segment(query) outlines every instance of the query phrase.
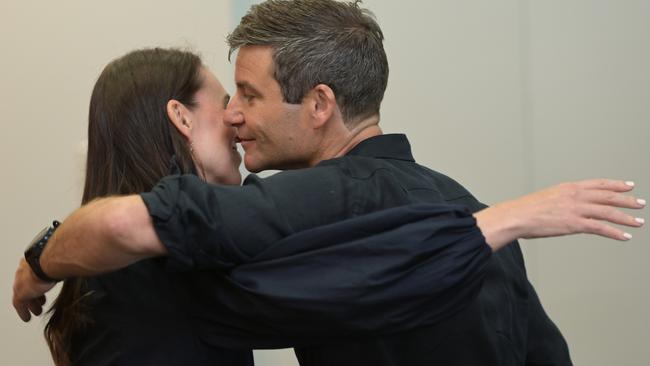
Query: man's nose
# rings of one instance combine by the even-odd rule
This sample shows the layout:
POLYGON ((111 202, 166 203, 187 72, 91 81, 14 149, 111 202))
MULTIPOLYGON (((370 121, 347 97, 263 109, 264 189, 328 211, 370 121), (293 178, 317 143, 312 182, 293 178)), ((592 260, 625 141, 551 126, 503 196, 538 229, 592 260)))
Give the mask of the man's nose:
POLYGON ((225 111, 223 120, 225 124, 232 127, 236 127, 244 123, 244 118, 240 108, 240 105, 238 101, 238 96, 236 95, 230 99, 225 111))

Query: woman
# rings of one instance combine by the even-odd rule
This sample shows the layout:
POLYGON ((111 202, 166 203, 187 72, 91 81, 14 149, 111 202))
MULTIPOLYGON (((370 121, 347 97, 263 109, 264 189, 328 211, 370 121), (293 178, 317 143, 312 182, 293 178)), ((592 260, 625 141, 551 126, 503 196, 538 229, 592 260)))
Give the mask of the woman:
MULTIPOLYGON (((149 191, 159 179, 175 170, 184 173, 195 173, 207 181, 239 185, 241 178, 238 168, 241 159, 235 147, 233 129, 225 126, 221 120, 228 96, 218 80, 203 66, 199 57, 191 53, 174 50, 151 49, 132 52, 112 62, 103 70, 93 90, 90 105, 86 178, 82 202, 86 203, 101 196, 149 191)), ((252 365, 251 351, 215 350, 203 351, 183 312, 183 288, 175 276, 169 276, 156 260, 142 262, 116 273, 86 280, 78 279, 66 281, 51 311, 51 317, 45 329, 45 335, 57 365, 148 364, 214 364, 215 356, 225 365, 252 365)))
MULTIPOLYGON (((489 252, 472 218, 441 225, 465 243, 460 244, 451 239, 442 244, 427 242, 436 226, 427 222, 419 232, 425 238, 399 244, 391 256, 380 255, 348 259, 350 266, 361 265, 354 260, 363 261, 364 271, 352 271, 345 284, 321 271, 306 271, 298 278, 289 275, 292 263, 309 269, 311 261, 319 262, 324 248, 342 256, 358 252, 354 243, 337 243, 337 232, 352 232, 350 241, 369 236, 373 241, 373 252, 382 254, 382 245, 395 247, 396 238, 404 239, 401 226, 422 216, 418 213, 411 217, 403 211, 395 211, 394 230, 387 230, 385 221, 377 222, 372 215, 300 233, 281 242, 271 251, 231 273, 171 273, 160 260, 146 260, 114 273, 87 279, 67 280, 52 308, 45 334, 56 365, 134 365, 153 364, 176 365, 252 365, 251 347, 284 347, 318 341, 318 337, 388 329, 394 331, 413 328, 452 313, 475 295, 480 286, 481 270, 489 252), (455 248, 458 254, 443 266, 436 259, 442 245, 455 248), (358 293, 370 294, 362 307, 350 311, 350 303, 359 299, 358 293), (445 307, 427 302, 443 291, 445 307), (410 319, 408 308, 432 309, 429 315, 418 312, 410 319), (436 291, 436 278, 447 276, 436 291), (223 343, 243 349, 223 349, 223 343)), ((163 177, 171 173, 195 174, 211 183, 240 184, 241 178, 238 168, 241 159, 235 147, 235 132, 221 121, 229 97, 218 80, 203 66, 198 56, 178 50, 148 49, 132 52, 110 63, 101 74, 92 93, 89 117, 87 168, 83 204, 101 196, 149 191, 163 177)))

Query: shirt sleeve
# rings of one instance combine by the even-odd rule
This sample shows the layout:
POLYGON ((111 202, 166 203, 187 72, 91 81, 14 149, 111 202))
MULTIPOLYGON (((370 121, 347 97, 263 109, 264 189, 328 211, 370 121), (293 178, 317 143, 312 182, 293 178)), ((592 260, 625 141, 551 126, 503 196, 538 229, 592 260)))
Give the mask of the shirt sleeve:
POLYGON ((410 205, 387 210, 304 231, 281 240, 248 263, 234 268, 224 276, 204 274, 196 286, 202 297, 195 304, 197 324, 206 343, 221 347, 280 348, 320 343, 336 338, 395 333, 435 323, 456 313, 477 296, 483 280, 483 268, 489 259, 491 252, 471 215, 460 207, 436 205, 410 205))
POLYGON ((299 171, 284 172, 265 179, 250 174, 243 186, 230 186, 207 184, 194 175, 179 175, 164 177, 151 191, 140 194, 152 218, 156 234, 169 251, 168 266, 171 270, 183 271, 210 270, 224 271, 247 262, 274 243, 283 238, 300 231, 336 221, 346 217, 346 197, 351 194, 352 189, 344 190, 342 181, 336 173, 326 169, 311 169, 310 175, 299 171))
MULTIPOLYGON (((399 207, 341 221, 326 216, 336 214, 340 200, 301 202, 299 207, 280 207, 279 192, 268 192, 274 189, 255 180, 244 187, 225 187, 208 185, 191 176, 168 177, 151 192, 142 195, 152 217, 157 233, 170 252, 169 265, 178 271, 198 271, 192 282, 197 298, 191 313, 207 343, 222 347, 277 348, 318 343, 332 336, 361 336, 376 333, 394 333, 437 322, 459 311, 477 295, 482 283, 483 268, 492 254, 471 213, 461 206, 422 204, 399 207), (304 215, 305 210, 319 208, 318 214, 309 216, 323 219, 326 224, 297 220, 286 215, 304 215)), ((338 189, 336 181, 320 183, 328 190, 338 189)), ((298 196, 309 197, 308 192, 298 196)))

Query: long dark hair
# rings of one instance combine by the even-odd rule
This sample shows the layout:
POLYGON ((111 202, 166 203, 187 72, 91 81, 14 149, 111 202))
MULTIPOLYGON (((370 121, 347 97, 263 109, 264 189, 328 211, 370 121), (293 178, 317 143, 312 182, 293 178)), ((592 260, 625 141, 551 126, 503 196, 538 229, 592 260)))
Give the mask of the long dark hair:
MULTIPOLYGON (((169 173, 174 159, 181 173, 195 172, 189 149, 185 140, 173 126, 167 115, 166 106, 169 99, 175 99, 191 109, 197 104, 193 98, 203 83, 200 74, 202 63, 198 55, 185 51, 155 48, 133 51, 113 61, 106 66, 95 84, 90 102, 86 175, 82 204, 106 195, 130 194, 151 190, 157 181, 169 173)), ((88 294, 84 279, 70 279, 65 281, 59 295, 49 310, 50 317, 44 331, 45 337, 56 365, 61 366, 71 365, 71 348, 74 333, 93 323, 83 298, 88 294)))

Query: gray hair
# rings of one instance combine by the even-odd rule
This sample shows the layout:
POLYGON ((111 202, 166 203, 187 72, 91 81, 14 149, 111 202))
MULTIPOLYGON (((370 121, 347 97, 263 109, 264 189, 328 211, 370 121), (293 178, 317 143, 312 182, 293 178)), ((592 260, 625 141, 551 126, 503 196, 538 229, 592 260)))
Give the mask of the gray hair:
POLYGON ((320 83, 328 85, 334 92, 346 124, 352 125, 359 120, 378 113, 388 80, 388 62, 383 46, 383 34, 373 15, 369 10, 360 8, 358 0, 353 2, 341 2, 333 0, 268 0, 251 8, 227 39, 230 48, 229 59, 238 48, 249 45, 272 46, 275 66, 274 76, 281 88, 285 101, 289 103, 300 103, 307 92, 320 83))

